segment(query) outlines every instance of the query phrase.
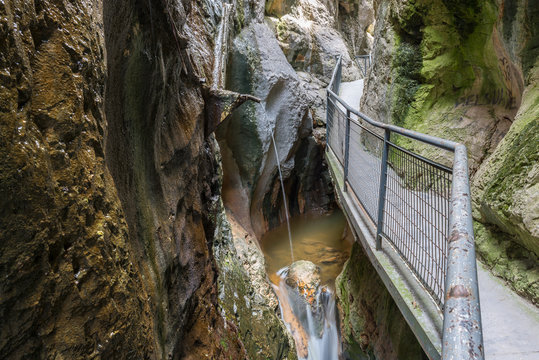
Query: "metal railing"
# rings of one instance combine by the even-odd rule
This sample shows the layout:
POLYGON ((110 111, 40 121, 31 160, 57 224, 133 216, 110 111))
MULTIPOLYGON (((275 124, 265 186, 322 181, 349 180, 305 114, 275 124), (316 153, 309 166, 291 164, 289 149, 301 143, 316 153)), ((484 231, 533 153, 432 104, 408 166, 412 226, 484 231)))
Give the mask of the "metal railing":
POLYGON ((360 70, 363 77, 366 77, 369 70, 372 64, 372 56, 370 52, 369 54, 363 55, 356 55, 355 57, 356 63, 360 70))
POLYGON ((381 250, 383 238, 391 244, 443 313, 442 359, 482 359, 484 355, 476 265, 466 148, 462 144, 375 121, 351 107, 339 97, 342 68, 342 62, 339 56, 327 92, 327 144, 343 167, 344 191, 349 191, 364 210, 376 228, 376 250, 381 250), (392 138, 399 136, 455 153, 452 168, 446 166, 399 146, 392 138))

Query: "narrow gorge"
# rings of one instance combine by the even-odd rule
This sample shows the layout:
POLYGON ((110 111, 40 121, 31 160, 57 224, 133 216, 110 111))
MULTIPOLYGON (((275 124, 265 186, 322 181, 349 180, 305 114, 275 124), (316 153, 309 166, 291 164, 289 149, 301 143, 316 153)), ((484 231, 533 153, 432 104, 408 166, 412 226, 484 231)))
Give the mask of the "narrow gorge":
MULTIPOLYGON (((343 82, 362 82, 353 92, 357 107, 371 119, 463 143, 468 151, 475 246, 479 263, 537 311, 539 302, 539 2, 535 0, 57 0, 0 0, 0 359, 426 359, 430 358, 376 270, 342 206, 328 160, 327 89, 340 56, 343 82), (369 55, 370 66, 360 60, 359 55, 369 55)), ((453 157, 399 136, 395 143, 449 167, 453 157)))

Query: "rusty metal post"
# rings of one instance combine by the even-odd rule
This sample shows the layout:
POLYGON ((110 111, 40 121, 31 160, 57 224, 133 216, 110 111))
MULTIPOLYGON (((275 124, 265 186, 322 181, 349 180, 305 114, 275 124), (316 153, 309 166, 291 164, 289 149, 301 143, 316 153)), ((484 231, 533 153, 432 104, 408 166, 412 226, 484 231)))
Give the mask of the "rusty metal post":
POLYGON ((449 224, 450 233, 449 238, 448 261, 445 289, 445 297, 442 348, 442 359, 469 359, 480 360, 484 359, 484 353, 478 284, 470 193, 466 147, 460 143, 455 148, 451 205, 449 224))

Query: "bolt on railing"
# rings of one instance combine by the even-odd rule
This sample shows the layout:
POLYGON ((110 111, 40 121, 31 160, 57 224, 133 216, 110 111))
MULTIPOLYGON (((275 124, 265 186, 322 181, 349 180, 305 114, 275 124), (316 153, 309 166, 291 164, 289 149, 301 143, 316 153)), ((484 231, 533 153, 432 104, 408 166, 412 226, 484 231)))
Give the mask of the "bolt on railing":
POLYGON ((480 307, 475 254, 466 148, 461 144, 388 124, 375 121, 351 107, 339 97, 343 60, 339 56, 327 91, 327 143, 343 167, 344 177, 344 192, 350 189, 376 227, 376 250, 381 250, 383 238, 392 245, 443 313, 442 359, 484 359, 480 307), (402 147, 392 141, 392 134, 414 140, 454 153, 452 169, 402 147))

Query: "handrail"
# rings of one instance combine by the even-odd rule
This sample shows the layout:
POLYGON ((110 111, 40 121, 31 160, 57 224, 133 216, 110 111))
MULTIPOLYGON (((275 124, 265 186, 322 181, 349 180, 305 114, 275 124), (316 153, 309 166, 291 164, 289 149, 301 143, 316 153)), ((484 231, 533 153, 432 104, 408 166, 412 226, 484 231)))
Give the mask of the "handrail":
MULTIPOLYGON (((465 146, 456 142, 373 120, 359 111, 351 107, 337 94, 340 87, 342 68, 342 57, 339 56, 327 89, 327 131, 328 147, 333 148, 330 136, 332 130, 330 124, 334 114, 329 111, 330 100, 341 105, 346 112, 346 127, 344 156, 345 192, 348 175, 350 143, 350 123, 362 127, 359 121, 350 116, 353 114, 367 123, 385 132, 380 175, 380 180, 376 246, 377 250, 381 249, 382 231, 384 216, 384 206, 387 201, 385 193, 388 174, 388 154, 390 146, 397 146, 390 142, 392 132, 454 153, 452 172, 452 179, 449 215, 449 231, 446 235, 448 244, 447 253, 447 267, 445 273, 445 285, 443 303, 442 359, 484 359, 481 318, 476 263, 468 168, 467 150, 465 146)), ((405 150, 418 157, 409 150, 405 150)))
POLYGON ((445 139, 421 133, 411 130, 403 128, 397 126, 376 121, 370 118, 366 115, 352 108, 341 98, 334 92, 328 88, 327 92, 344 107, 348 111, 364 120, 371 125, 386 130, 429 144, 450 151, 454 151, 459 144, 450 140, 445 139))

